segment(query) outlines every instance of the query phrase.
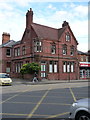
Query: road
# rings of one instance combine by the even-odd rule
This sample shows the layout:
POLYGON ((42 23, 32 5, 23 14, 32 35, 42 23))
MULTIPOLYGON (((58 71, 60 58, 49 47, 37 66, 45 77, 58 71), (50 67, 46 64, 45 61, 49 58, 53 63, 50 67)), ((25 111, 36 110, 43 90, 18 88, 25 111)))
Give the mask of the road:
POLYGON ((48 120, 53 118, 54 119, 58 118, 62 120, 68 118, 69 114, 69 110, 72 103, 81 98, 85 98, 88 97, 88 82, 77 82, 73 83, 67 83, 49 84, 36 85, 20 84, 14 84, 11 86, 3 86, 1 87, 2 95, 2 102, 1 100, 2 108, 2 113, 0 113, 1 116, 2 114, 3 120, 7 120, 6 118, 8 118, 8 120, 13 120, 17 118, 19 120, 29 120, 29 118, 36 118, 39 120, 44 119, 44 118, 48 120))

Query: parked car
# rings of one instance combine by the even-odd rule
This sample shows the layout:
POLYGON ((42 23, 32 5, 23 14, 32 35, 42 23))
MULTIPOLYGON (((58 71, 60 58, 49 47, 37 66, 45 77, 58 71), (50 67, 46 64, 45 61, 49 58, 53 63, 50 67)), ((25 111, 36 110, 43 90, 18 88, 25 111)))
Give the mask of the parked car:
POLYGON ((9 74, 5 73, 0 73, 0 85, 11 85, 12 81, 12 80, 9 76, 9 74))
POLYGON ((74 103, 73 103, 70 109, 70 113, 69 118, 73 120, 90 120, 90 98, 86 98, 78 100, 74 103))

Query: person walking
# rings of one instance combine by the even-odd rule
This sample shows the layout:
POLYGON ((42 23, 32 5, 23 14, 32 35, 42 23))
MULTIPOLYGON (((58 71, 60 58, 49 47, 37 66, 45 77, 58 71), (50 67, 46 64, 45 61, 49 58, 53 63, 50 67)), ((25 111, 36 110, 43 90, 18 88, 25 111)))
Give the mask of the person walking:
POLYGON ((35 82, 38 82, 37 75, 37 73, 35 72, 33 80, 33 84, 35 82))

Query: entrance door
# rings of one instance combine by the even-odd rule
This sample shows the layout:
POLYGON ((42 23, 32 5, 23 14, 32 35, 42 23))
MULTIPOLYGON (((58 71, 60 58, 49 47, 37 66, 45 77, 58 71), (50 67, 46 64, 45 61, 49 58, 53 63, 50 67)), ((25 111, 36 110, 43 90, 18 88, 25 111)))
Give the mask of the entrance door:
POLYGON ((41 76, 42 78, 46 78, 46 62, 42 61, 44 62, 41 62, 41 76))

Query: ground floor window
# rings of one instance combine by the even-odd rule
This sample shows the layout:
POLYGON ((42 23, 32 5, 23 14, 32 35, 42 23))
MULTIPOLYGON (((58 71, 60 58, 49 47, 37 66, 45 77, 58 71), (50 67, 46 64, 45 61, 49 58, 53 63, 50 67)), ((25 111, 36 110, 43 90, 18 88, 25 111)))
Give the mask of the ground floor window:
POLYGON ((57 63, 59 62, 56 61, 50 61, 49 64, 49 73, 57 73, 58 71, 58 67, 57 63))
POLYGON ((63 70, 64 74, 66 72, 74 72, 74 62, 72 62, 64 61, 63 64, 63 70))
POLYGON ((11 62, 7 62, 6 67, 6 71, 8 74, 11 70, 11 62))
POLYGON ((20 73, 20 69, 22 68, 23 63, 21 62, 19 62, 15 64, 15 71, 16 73, 20 73))
POLYGON ((44 78, 46 77, 46 62, 45 61, 41 61, 41 77, 44 78))
POLYGON ((80 69, 80 78, 90 78, 90 69, 80 69))

